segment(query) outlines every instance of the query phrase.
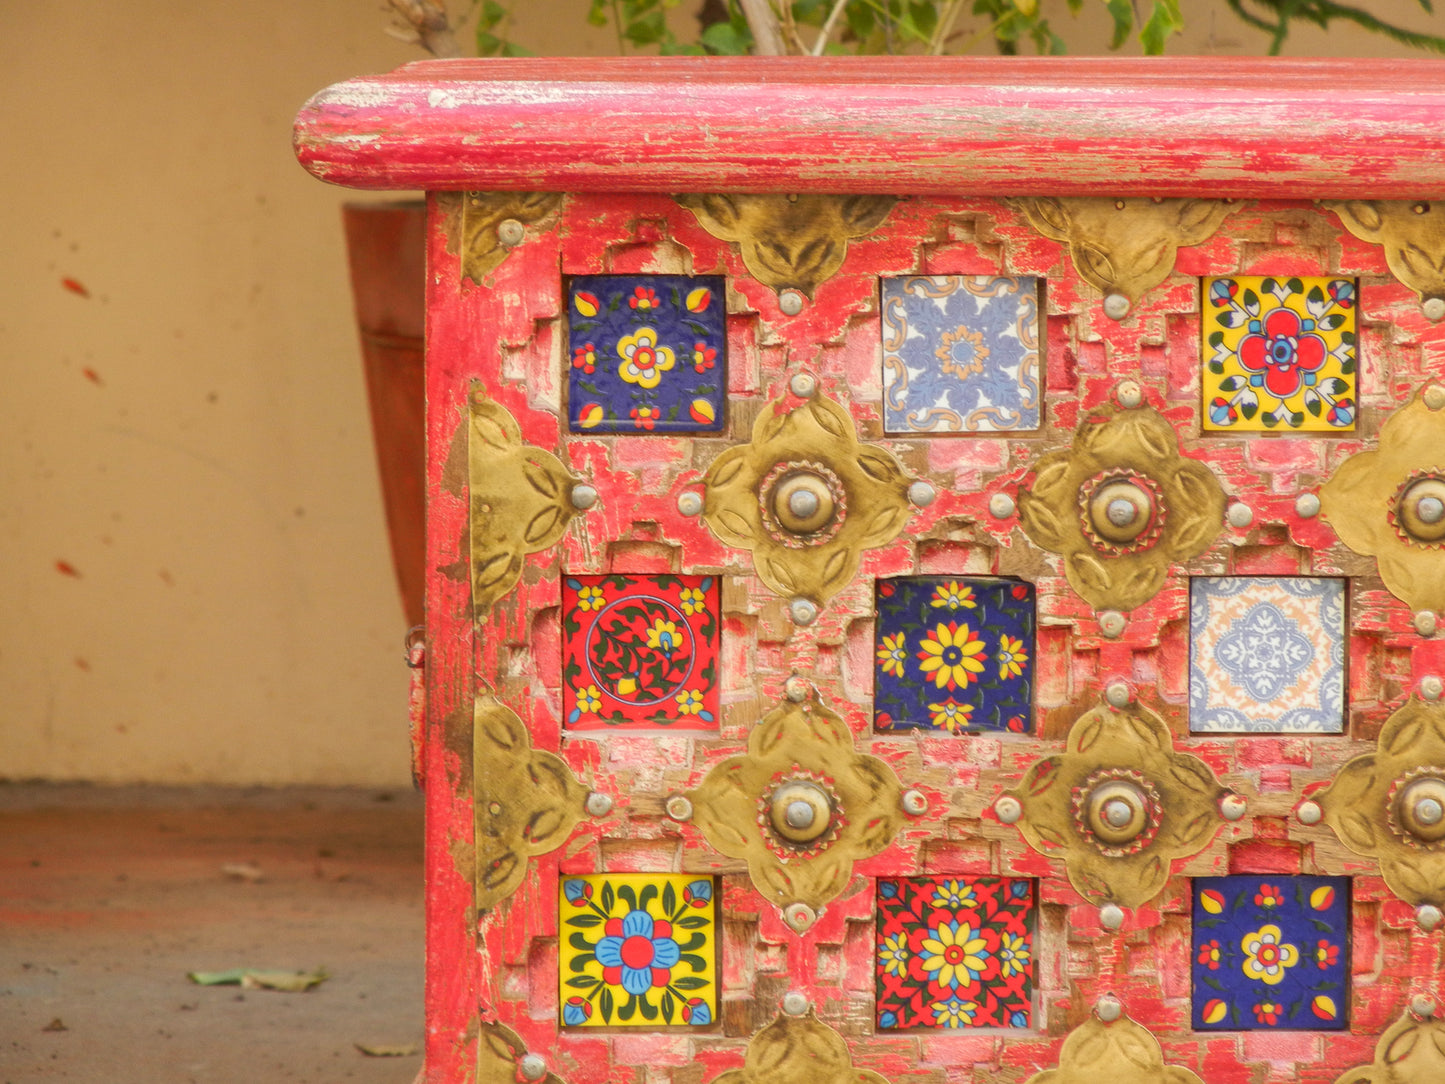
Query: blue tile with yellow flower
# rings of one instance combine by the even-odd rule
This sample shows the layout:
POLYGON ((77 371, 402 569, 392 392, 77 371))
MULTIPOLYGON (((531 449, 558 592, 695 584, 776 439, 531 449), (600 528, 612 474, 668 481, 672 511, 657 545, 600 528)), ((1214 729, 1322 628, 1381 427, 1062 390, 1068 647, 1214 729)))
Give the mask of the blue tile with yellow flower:
POLYGON ((614 1026, 711 1025, 717 1016, 716 880, 685 874, 609 874, 565 877, 561 879, 560 1014, 566 1026, 614 1026))
POLYGON ((1035 887, 1031 880, 980 876, 938 877, 880 879, 877 886, 876 931, 876 1019, 879 1028, 1025 1028, 1031 1025, 1036 920, 1035 887))
POLYGON ((1030 729, 1035 631, 1035 598, 1032 584, 1003 578, 918 576, 878 580, 876 590, 874 722, 877 730, 925 728, 957 733, 987 731, 1026 732, 1030 729))
POLYGON ((564 725, 571 730, 630 729, 717 730, 720 707, 719 664, 720 596, 718 579, 708 575, 568 575, 562 582, 563 694, 564 725))
POLYGON ((1349 878, 1268 874, 1198 878, 1193 883, 1192 987, 1194 1028, 1201 1030, 1335 1030, 1349 1026, 1349 878))
POLYGON ((627 433, 716 431, 723 427, 726 386, 726 345, 725 278, 716 276, 643 275, 576 276, 569 281, 569 419, 572 432, 627 433))

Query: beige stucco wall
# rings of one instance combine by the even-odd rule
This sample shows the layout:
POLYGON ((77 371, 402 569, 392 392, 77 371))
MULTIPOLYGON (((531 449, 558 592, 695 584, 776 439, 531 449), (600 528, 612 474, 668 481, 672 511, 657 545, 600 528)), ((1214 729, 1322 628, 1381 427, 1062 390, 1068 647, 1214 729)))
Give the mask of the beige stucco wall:
MULTIPOLYGON (((137 4, 9 4, 0 16, 5 169, 0 178, 0 359, 6 378, 0 393, 0 777, 174 782, 403 784, 407 778, 404 622, 391 578, 345 272, 338 207, 348 194, 313 181, 292 160, 290 118, 311 92, 350 75, 387 70, 418 55, 385 35, 378 2, 311 0, 306 3, 154 0, 137 4)), ((538 50, 563 53, 609 52, 613 36, 580 25, 586 0, 525 3, 519 38, 538 50)), ((1226 16, 1198 12, 1183 51, 1258 52, 1261 39, 1226 16)), ((1331 39, 1302 34, 1291 52, 1398 52, 1385 41, 1344 32, 1331 39)), ((1441 34, 1445 24, 1401 0, 1388 10, 1441 34)))

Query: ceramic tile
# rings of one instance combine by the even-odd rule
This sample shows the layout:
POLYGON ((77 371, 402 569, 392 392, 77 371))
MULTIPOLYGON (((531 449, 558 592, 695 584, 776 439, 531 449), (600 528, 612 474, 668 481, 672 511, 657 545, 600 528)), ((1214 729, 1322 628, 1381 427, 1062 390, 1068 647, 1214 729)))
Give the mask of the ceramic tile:
POLYGON ((882 279, 884 426, 889 433, 1037 430, 1040 423, 1040 367, 1037 306, 1038 280, 1032 277, 944 276, 914 276, 882 279))
POLYGON ((563 701, 565 725, 572 730, 628 729, 717 730, 720 699, 718 673, 720 592, 716 577, 612 574, 564 577, 562 593, 563 701))
POLYGON ((570 428, 574 432, 624 433, 717 431, 723 427, 726 385, 726 280, 720 276, 639 275, 574 276, 569 283, 570 428))
POLYGON ((885 878, 878 882, 876 921, 876 1020, 879 1028, 1029 1027, 1031 1020, 1034 967, 1035 891, 1031 880, 990 877, 885 878))
POLYGON ((922 576, 878 580, 876 591, 876 620, 874 721, 876 729, 928 728, 951 732, 1000 731, 1026 732, 1030 729, 1035 638, 1035 602, 1033 584, 999 578, 922 576))
POLYGON ((1207 430, 1250 431, 1287 430, 1318 431, 1353 431, 1357 412, 1356 371, 1356 294, 1354 281, 1342 279, 1236 276, 1204 280, 1203 350, 1203 428, 1207 430))
POLYGON ((1341 733, 1344 719, 1345 580, 1317 578, 1236 577, 1232 578, 1193 578, 1191 586, 1190 729, 1196 732, 1278 732, 1341 733))
POLYGON ((561 936, 559 940, 560 1000, 562 1023, 572 1026, 619 1026, 710 1025, 717 1017, 717 953, 716 884, 714 878, 683 874, 612 874, 562 878, 560 888, 561 936))
POLYGON ((1331 1030, 1347 1028, 1349 1000, 1349 878, 1269 874, 1202 878, 1194 880, 1192 960, 1193 1026, 1201 1030, 1331 1030))

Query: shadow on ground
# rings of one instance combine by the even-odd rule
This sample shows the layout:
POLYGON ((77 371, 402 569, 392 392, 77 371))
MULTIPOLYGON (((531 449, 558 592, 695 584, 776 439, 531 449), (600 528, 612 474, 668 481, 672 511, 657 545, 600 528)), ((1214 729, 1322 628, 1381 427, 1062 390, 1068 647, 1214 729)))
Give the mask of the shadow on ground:
POLYGON ((354 1044, 421 1045, 423 1030, 423 816, 420 796, 411 792, 120 788, 0 784, 0 1084, 55 1080, 131 1084, 253 1084, 264 1081, 411 1083, 421 1068, 421 1056, 378 1058, 363 1055, 354 1044), (244 967, 297 969, 326 968, 332 977, 305 994, 193 985, 186 972, 244 967))

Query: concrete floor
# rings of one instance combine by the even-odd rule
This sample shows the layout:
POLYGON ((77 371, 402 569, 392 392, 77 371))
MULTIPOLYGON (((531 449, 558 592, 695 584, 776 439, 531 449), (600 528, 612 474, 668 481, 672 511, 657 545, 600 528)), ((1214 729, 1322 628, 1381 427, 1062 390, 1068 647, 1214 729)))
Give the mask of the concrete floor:
POLYGON ((363 1055, 354 1044, 420 1045, 423 1033, 423 930, 422 805, 418 794, 319 790, 244 791, 25 785, 0 785, 0 1084, 53 1080, 129 1084, 254 1084, 258 1081, 355 1082, 362 1084, 411 1084, 421 1068, 420 1055, 380 1058, 363 1055), (332 978, 306 993, 196 986, 187 972, 249 967, 299 970, 325 966, 332 978), (226 864, 254 865, 260 880, 226 874, 226 864))

